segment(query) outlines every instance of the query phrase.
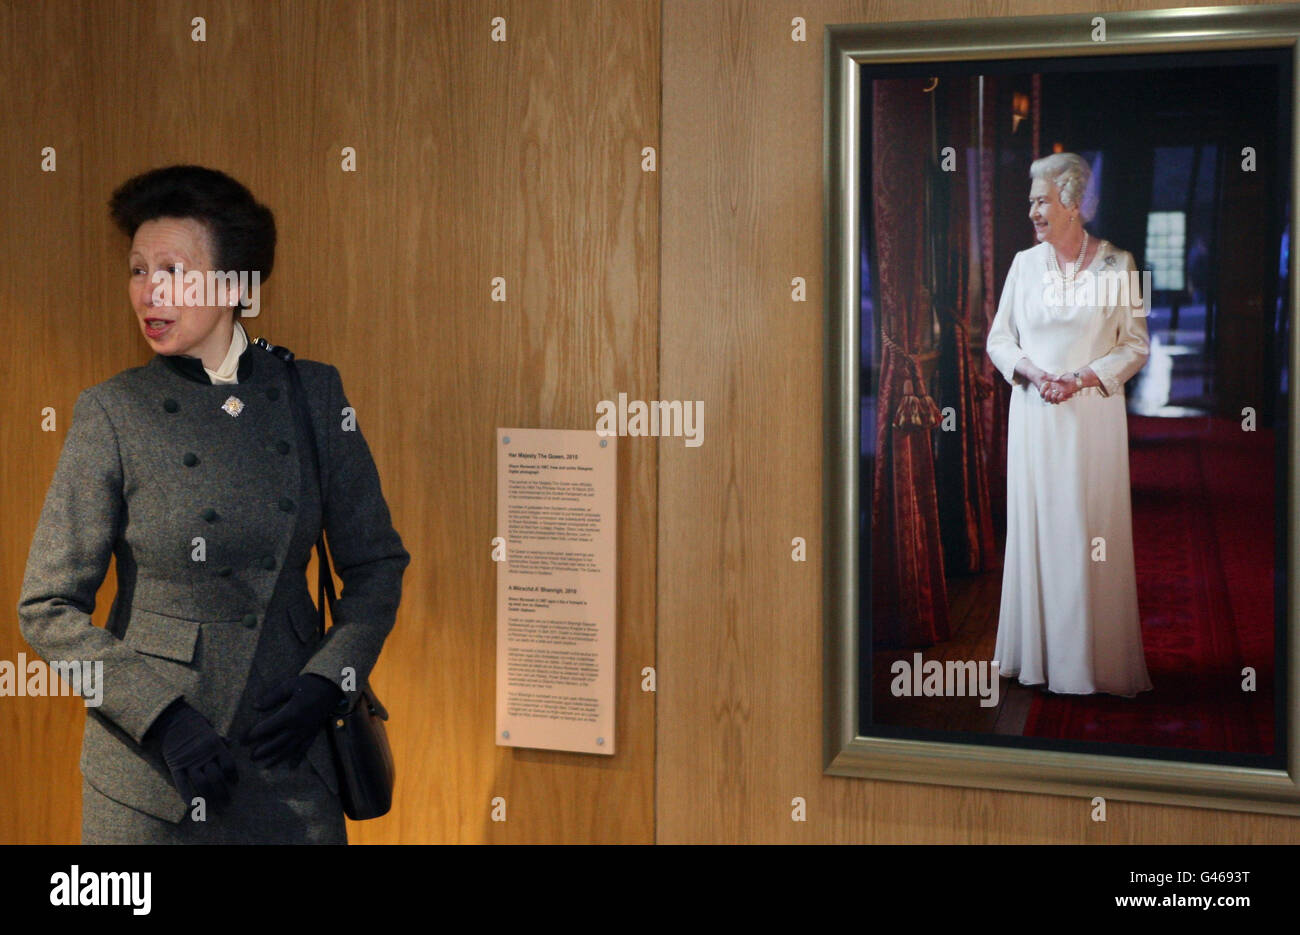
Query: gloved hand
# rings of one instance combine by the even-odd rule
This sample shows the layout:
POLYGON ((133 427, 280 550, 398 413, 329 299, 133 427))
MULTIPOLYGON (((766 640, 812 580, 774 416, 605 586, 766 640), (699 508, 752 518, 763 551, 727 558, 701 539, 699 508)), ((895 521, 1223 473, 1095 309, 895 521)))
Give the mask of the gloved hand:
POLYGON ((205 717, 181 698, 164 710, 147 732, 146 739, 157 738, 174 784, 188 805, 192 804, 194 796, 201 796, 216 813, 230 803, 229 787, 238 781, 236 763, 225 743, 205 717))
POLYGON ((319 732, 346 696, 337 684, 319 675, 307 674, 284 680, 255 703, 256 710, 268 710, 278 706, 278 710, 253 726, 242 739, 243 744, 252 745, 251 757, 267 768, 287 759, 291 768, 296 768, 319 732))

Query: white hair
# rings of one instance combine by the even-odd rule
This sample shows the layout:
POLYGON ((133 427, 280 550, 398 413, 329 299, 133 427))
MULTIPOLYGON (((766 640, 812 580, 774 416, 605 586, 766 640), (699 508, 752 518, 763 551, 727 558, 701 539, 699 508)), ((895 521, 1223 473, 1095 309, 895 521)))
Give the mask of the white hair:
MULTIPOLYGON (((1049 182, 1057 188, 1061 204, 1069 208, 1081 208, 1092 174, 1089 163, 1077 154, 1062 152, 1049 155, 1033 161, 1029 169, 1031 179, 1041 179, 1049 182)), ((1092 210, 1079 210, 1087 220, 1091 215, 1092 210)))

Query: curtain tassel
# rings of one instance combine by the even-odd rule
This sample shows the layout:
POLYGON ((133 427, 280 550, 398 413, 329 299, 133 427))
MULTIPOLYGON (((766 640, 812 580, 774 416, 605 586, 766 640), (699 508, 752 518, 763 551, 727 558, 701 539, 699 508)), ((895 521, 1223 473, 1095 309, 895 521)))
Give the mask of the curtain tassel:
POLYGON ((937 426, 941 420, 941 414, 933 399, 923 391, 919 395, 914 392, 913 380, 906 380, 893 423, 896 429, 907 431, 929 430, 937 426))

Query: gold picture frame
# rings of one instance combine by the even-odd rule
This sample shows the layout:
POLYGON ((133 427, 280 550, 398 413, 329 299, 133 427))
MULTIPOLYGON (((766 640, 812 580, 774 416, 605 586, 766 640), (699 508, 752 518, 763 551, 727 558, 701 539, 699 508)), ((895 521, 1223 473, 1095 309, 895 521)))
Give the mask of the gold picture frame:
MULTIPOLYGON (((1291 66, 1290 192, 1300 191, 1300 124, 1293 111, 1300 94, 1300 3, 993 19, 828 26, 826 31, 824 152, 826 305, 824 517, 827 560, 824 567, 824 765, 829 775, 1149 802, 1300 816, 1300 720, 1291 709, 1300 697, 1300 540, 1295 522, 1286 522, 1285 670, 1277 673, 1277 686, 1289 703, 1285 718, 1274 726, 1286 769, 1262 769, 1211 763, 860 734, 859 720, 862 623, 859 618, 859 519, 864 508, 860 494, 860 300, 861 214, 867 193, 860 190, 861 78, 863 67, 888 64, 1219 51, 1271 48, 1289 50, 1291 66), (1104 18, 1105 41, 1095 41, 1098 17, 1104 18)), ((1290 452, 1284 480, 1292 504, 1300 487, 1300 449, 1293 415, 1299 411, 1300 344, 1292 339, 1285 352, 1290 375, 1288 433, 1278 441, 1290 452)), ((1292 249, 1286 293, 1292 316, 1300 304, 1300 278, 1292 249)))

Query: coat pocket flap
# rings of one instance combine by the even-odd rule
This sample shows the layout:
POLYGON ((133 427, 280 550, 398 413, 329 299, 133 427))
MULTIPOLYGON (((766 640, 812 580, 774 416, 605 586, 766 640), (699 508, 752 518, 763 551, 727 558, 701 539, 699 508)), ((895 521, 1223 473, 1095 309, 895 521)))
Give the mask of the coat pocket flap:
POLYGON ((317 640, 319 635, 319 615, 314 605, 309 600, 306 604, 294 603, 290 605, 289 613, 293 627, 299 638, 304 643, 311 644, 317 640))
POLYGON ((201 627, 198 621, 172 617, 136 609, 132 613, 124 638, 125 643, 140 652, 185 663, 192 663, 201 627))

